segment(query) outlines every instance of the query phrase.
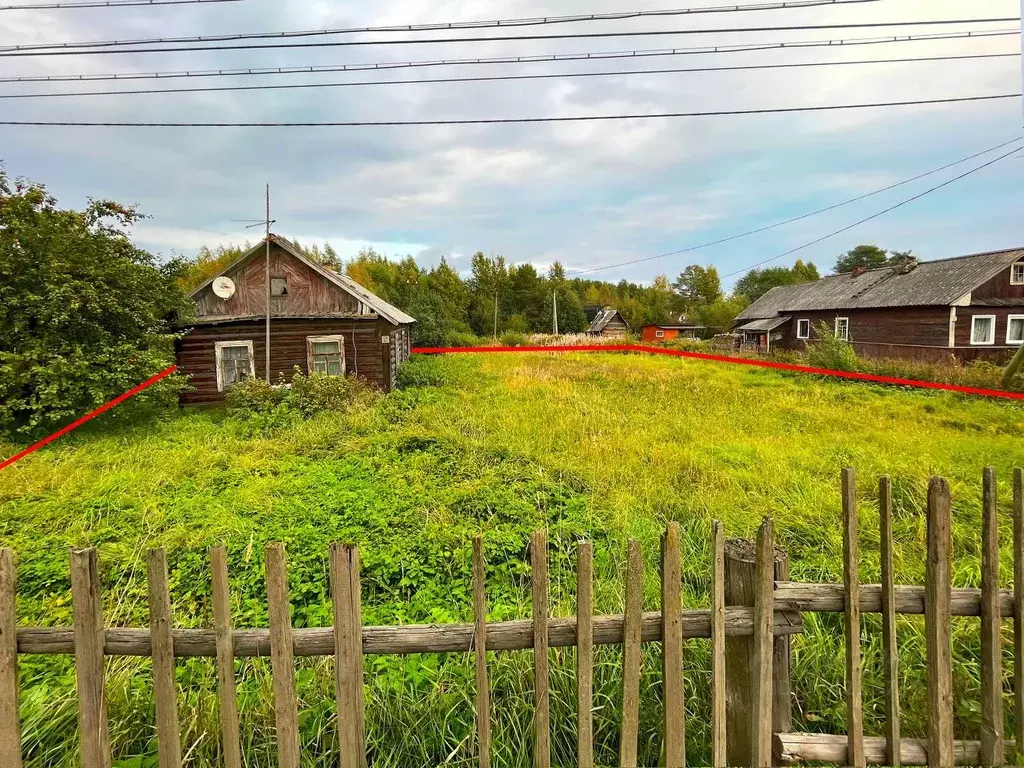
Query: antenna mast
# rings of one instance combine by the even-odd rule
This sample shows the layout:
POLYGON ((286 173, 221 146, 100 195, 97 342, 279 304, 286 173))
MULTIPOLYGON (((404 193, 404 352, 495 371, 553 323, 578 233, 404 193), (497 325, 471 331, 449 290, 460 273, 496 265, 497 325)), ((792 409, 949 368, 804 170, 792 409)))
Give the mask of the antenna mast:
POLYGON ((270 264, 270 201, 269 182, 266 186, 266 217, 265 221, 266 231, 265 241, 266 247, 265 255, 266 271, 266 321, 265 344, 265 372, 267 385, 271 383, 270 363, 271 359, 271 287, 270 264))

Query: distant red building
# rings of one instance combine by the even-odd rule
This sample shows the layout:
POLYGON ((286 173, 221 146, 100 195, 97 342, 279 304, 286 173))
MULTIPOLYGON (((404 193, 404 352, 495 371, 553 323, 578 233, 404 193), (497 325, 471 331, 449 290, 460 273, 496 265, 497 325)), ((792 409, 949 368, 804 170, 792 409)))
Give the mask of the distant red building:
POLYGON ((645 325, 642 332, 642 339, 645 341, 665 341, 678 338, 684 338, 695 339, 700 338, 701 334, 705 329, 703 326, 689 325, 653 325, 645 325))

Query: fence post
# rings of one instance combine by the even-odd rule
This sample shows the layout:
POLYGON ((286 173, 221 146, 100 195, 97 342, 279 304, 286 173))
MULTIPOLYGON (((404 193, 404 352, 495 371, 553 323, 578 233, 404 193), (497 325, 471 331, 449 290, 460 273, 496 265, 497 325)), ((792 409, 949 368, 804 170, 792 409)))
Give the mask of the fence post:
MULTIPOLYGON (((754 696, 754 636, 727 635, 726 640, 726 693, 727 757, 729 765, 753 765, 755 735, 751 727, 750 707, 754 696)), ((725 542, 725 606, 753 607, 755 587, 755 544, 751 540, 730 539, 725 542)), ((787 636, 778 636, 774 639, 773 662, 773 731, 777 733, 790 732, 792 728, 790 673, 790 644, 787 636)), ((774 570, 776 581, 787 581, 789 577, 789 562, 786 554, 776 549, 774 570)))

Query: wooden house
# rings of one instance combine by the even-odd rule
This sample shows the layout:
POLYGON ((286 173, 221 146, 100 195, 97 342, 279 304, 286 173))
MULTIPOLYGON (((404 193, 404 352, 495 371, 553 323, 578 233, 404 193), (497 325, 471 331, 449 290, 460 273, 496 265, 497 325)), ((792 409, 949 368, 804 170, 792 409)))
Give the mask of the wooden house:
POLYGON ((604 307, 590 306, 583 309, 590 326, 586 329, 586 334, 617 338, 626 336, 630 330, 629 326, 619 311, 611 307, 604 307))
POLYGON ((734 329, 744 345, 762 351, 803 348, 817 337, 821 322, 855 347, 858 353, 868 357, 942 361, 952 356, 962 361, 985 359, 1002 363, 1024 344, 1024 247, 920 263, 914 261, 900 266, 826 277, 818 281, 773 288, 739 315, 734 329))
MULTIPOLYGON (((410 356, 413 318, 370 292, 347 276, 332 271, 306 257, 293 243, 273 233, 269 238, 270 382, 291 378, 296 366, 304 373, 317 372, 332 375, 354 375, 387 391, 395 386, 398 367, 410 356)), ((221 401, 230 385, 248 377, 267 376, 267 313, 268 307, 267 240, 262 241, 190 295, 195 304, 195 317, 175 346, 178 370, 190 376, 192 390, 181 394, 181 404, 203 404, 221 401), (229 277, 228 290, 215 291, 215 283, 229 277)))
POLYGON ((683 323, 685 324, 670 324, 666 325, 650 324, 643 327, 642 336, 643 341, 666 341, 679 338, 690 339, 700 339, 707 327, 683 323))

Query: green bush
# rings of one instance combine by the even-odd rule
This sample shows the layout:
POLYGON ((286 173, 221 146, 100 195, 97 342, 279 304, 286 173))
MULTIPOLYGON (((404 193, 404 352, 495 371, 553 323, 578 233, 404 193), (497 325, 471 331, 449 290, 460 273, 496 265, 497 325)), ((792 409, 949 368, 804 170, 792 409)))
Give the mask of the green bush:
POLYGON ((854 349, 850 343, 838 338, 827 324, 821 323, 818 327, 818 334, 819 340, 808 347, 808 361, 812 367, 842 371, 858 371, 858 359, 854 349))
POLYGON ((446 338, 446 345, 453 347, 473 347, 482 345, 482 340, 471 332, 450 332, 446 338))
POLYGON ((262 379, 254 378, 246 380, 234 386, 228 391, 227 400, 229 409, 234 415, 245 416, 274 414, 281 417, 293 414, 308 418, 320 412, 343 411, 360 402, 366 403, 373 398, 372 390, 363 382, 352 376, 332 376, 316 373, 305 376, 297 366, 290 382, 282 380, 272 386, 262 379))
POLYGON ((523 333, 510 331, 502 334, 499 339, 500 345, 510 347, 528 346, 531 343, 529 337, 523 333))

